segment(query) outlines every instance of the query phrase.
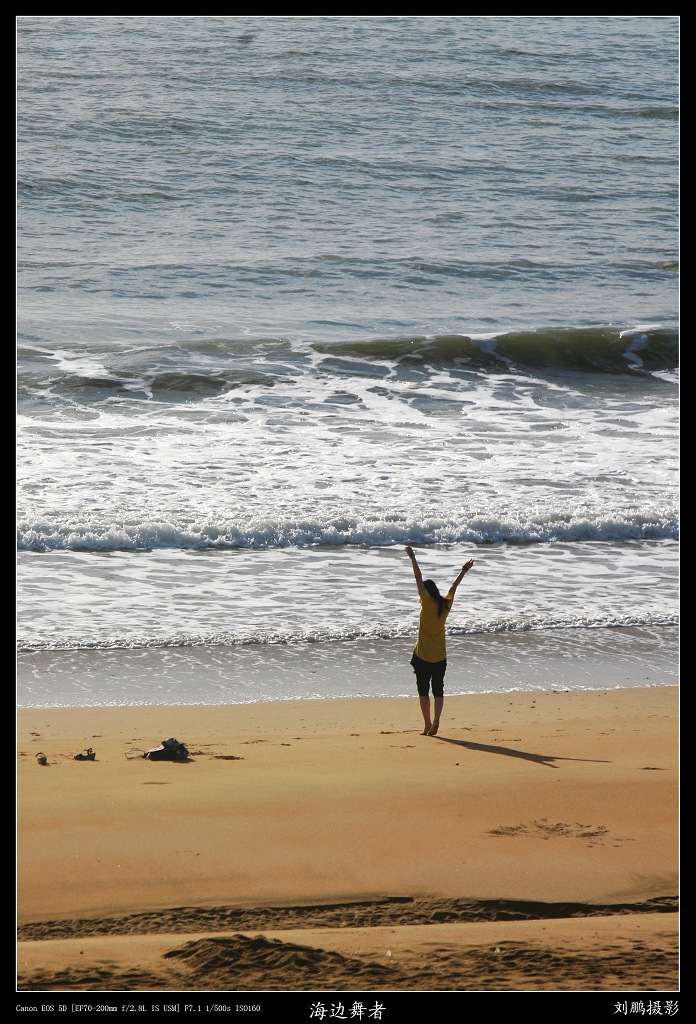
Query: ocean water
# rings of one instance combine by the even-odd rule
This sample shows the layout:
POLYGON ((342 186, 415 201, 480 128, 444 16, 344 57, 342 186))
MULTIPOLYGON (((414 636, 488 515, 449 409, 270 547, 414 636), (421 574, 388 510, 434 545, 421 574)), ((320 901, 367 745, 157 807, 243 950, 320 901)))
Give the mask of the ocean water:
POLYGON ((679 605, 679 20, 677 16, 372 17, 17 16, 17 698, 20 706, 230 703, 293 698, 416 693, 408 661, 418 621, 417 595, 404 544, 415 546, 425 575, 446 588, 466 559, 475 558, 449 619, 447 693, 676 683, 679 605))

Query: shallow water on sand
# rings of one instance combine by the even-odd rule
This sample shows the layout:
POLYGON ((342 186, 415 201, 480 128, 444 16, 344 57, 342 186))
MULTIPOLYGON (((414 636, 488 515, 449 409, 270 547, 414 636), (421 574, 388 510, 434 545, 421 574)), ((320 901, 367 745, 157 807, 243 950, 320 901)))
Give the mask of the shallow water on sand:
MULTIPOLYGON (((416 695, 415 682, 409 663, 413 640, 360 640, 355 641, 228 646, 190 646, 129 650, 82 650, 23 652, 18 657, 18 707, 87 707, 92 706, 245 704, 260 701, 354 697, 395 697, 416 695)), ((674 627, 632 627, 607 630, 577 629, 450 637, 445 694, 657 686, 678 684, 678 629, 674 627)))

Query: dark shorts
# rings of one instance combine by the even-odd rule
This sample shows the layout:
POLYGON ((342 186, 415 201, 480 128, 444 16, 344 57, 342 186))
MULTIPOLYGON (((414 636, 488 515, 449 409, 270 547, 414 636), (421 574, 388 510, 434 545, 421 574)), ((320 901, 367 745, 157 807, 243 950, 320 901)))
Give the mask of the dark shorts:
POLYGON ((423 661, 414 653, 410 662, 416 675, 417 687, 419 696, 428 696, 431 685, 433 697, 443 697, 444 691, 444 679, 447 663, 447 658, 435 663, 423 661))

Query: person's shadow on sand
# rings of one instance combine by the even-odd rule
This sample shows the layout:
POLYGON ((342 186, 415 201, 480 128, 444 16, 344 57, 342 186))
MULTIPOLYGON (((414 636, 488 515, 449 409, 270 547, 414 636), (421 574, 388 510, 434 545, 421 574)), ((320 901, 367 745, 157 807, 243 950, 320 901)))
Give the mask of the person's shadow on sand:
POLYGON ((486 745, 464 740, 459 740, 439 735, 431 737, 442 742, 451 743, 469 749, 523 759, 538 763, 548 767, 556 768, 559 766, 549 762, 567 760, 576 761, 591 761, 595 763, 611 763, 611 762, 598 759, 569 758, 538 754, 495 745, 486 745))

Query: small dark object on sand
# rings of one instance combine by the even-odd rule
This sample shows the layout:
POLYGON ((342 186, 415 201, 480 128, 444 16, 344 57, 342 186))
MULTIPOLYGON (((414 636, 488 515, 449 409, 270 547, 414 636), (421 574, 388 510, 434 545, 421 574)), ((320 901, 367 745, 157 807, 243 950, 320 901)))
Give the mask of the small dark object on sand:
POLYGON ((84 760, 95 761, 95 754, 92 748, 88 748, 85 754, 80 753, 74 756, 74 759, 80 761, 86 761, 84 760))

